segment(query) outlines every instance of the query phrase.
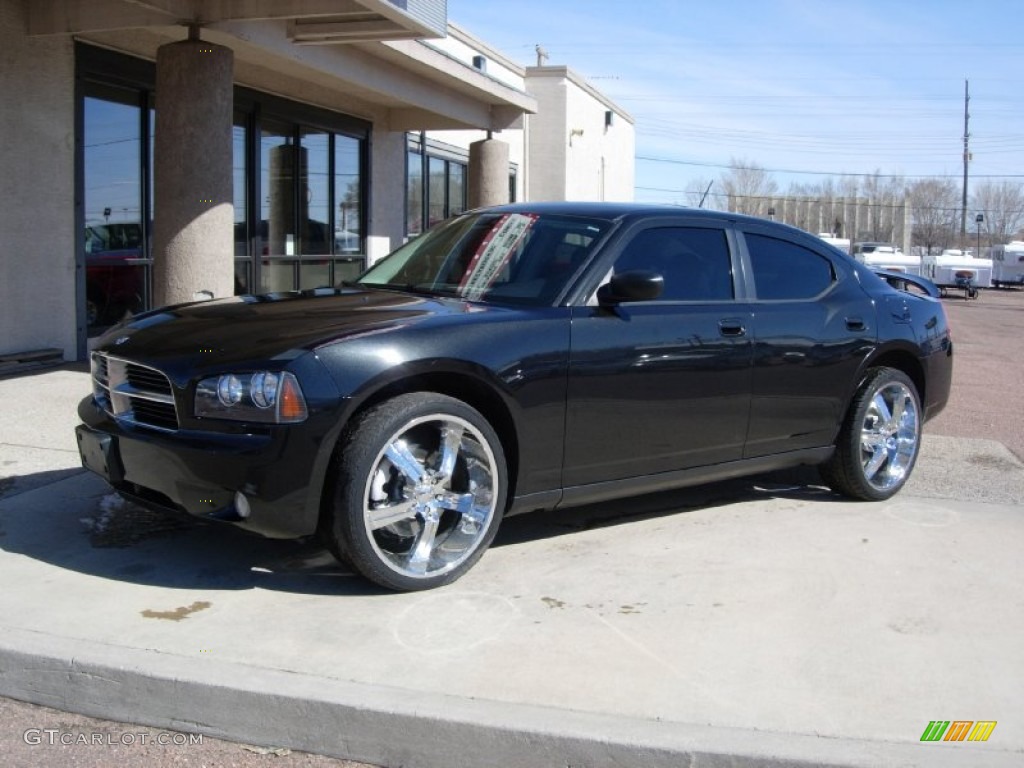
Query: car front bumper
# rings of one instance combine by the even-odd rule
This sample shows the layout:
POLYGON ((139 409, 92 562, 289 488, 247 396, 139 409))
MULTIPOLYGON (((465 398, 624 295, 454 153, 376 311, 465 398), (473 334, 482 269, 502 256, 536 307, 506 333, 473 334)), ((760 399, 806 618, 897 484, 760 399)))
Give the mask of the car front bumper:
POLYGON ((83 466, 104 478, 120 495, 151 508, 184 512, 199 518, 228 522, 271 538, 294 538, 314 534, 318 524, 321 496, 334 437, 318 421, 262 429, 259 433, 234 434, 191 431, 167 433, 121 424, 99 408, 91 396, 79 404, 78 413, 83 423, 75 429, 83 466))

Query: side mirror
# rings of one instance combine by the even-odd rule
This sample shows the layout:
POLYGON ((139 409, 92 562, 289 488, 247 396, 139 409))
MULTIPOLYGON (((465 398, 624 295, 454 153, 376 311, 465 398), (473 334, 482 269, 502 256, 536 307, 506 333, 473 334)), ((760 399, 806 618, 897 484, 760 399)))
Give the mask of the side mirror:
POLYGON ((661 296, 664 290, 664 279, 662 275, 648 270, 632 270, 613 275, 609 282, 598 288, 597 297, 600 306, 612 306, 623 302, 646 301, 655 300, 661 296))

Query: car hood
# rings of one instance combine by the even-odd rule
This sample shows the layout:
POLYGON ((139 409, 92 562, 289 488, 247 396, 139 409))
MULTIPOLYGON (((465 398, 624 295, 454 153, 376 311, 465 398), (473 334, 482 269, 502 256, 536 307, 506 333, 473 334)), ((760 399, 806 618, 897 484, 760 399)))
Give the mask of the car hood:
POLYGON ((162 361, 189 361, 199 367, 211 367, 234 363, 293 359, 316 347, 356 336, 380 333, 433 319, 476 313, 502 311, 456 300, 372 289, 340 289, 298 293, 245 296, 166 307, 137 316, 107 332, 99 341, 97 348, 110 354, 156 364, 162 361))

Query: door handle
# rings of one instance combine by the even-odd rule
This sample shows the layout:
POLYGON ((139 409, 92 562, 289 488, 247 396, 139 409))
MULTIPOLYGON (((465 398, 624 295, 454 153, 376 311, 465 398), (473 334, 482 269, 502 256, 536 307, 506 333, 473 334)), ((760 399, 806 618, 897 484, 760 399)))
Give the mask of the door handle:
POLYGON ((847 317, 845 319, 847 330, 856 331, 861 331, 865 330, 866 326, 862 318, 858 317, 847 317))
POLYGON ((735 337, 744 336, 746 331, 745 327, 741 319, 724 319, 719 321, 719 327, 721 335, 726 336, 735 337))

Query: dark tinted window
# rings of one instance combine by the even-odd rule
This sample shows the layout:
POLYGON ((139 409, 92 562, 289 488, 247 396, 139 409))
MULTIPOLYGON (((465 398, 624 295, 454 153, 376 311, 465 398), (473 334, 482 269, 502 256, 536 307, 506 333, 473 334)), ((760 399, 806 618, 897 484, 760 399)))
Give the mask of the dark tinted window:
POLYGON ((730 300, 734 297, 730 256, 724 230, 707 228, 679 227, 660 227, 641 231, 628 243, 616 261, 615 271, 650 270, 662 275, 666 283, 662 300, 697 301, 715 301, 730 300))
POLYGON ((827 259, 811 250, 787 241, 761 235, 745 234, 751 261, 757 298, 764 300, 784 300, 807 299, 818 295, 827 289, 834 280, 832 265, 827 259))

